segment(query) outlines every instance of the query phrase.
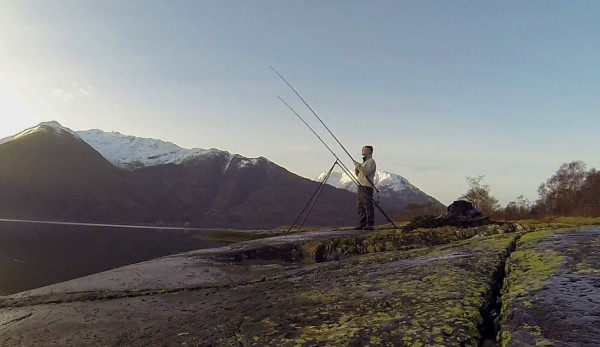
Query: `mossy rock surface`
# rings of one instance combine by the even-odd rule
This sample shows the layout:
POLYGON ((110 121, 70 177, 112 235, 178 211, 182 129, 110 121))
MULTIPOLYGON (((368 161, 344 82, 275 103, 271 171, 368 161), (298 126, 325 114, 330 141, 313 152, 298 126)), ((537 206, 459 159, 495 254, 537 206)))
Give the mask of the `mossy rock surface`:
MULTIPOLYGON (((1 300, 0 345, 7 346, 55 344, 60 345, 121 345, 136 346, 159 345, 228 346, 478 346, 481 320, 480 309, 490 304, 494 277, 516 235, 480 236, 439 246, 427 246, 426 240, 440 243, 461 238, 454 229, 438 234, 423 231, 409 236, 424 242, 422 248, 394 250, 398 247, 418 247, 405 242, 407 236, 390 233, 362 235, 355 241, 318 242, 308 245, 305 250, 340 252, 371 247, 375 253, 342 257, 338 260, 311 264, 273 260, 249 259, 220 258, 205 251, 161 259, 22 294, 1 300)), ((247 254, 267 254, 262 251, 253 253, 245 246, 238 246, 247 254)), ((283 252, 280 245, 274 253, 283 252)))
POLYGON ((600 227, 592 226, 588 227, 537 231, 523 235, 518 241, 516 250, 507 262, 505 284, 503 288, 501 342, 503 346, 590 346, 600 344, 600 227))

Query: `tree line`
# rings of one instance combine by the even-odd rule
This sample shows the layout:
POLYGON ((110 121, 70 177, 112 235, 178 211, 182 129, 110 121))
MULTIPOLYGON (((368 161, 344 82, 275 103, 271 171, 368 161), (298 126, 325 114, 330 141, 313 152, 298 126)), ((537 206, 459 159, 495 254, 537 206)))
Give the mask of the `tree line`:
POLYGON ((600 216, 600 172, 593 168, 587 171, 586 164, 582 161, 575 161, 562 164, 556 173, 538 187, 538 199, 532 203, 521 195, 503 207, 499 205, 498 200, 492 195, 490 186, 483 183, 484 176, 472 177, 467 177, 468 189, 466 193, 459 198, 472 201, 478 210, 484 214, 495 218, 510 219, 539 218, 549 216, 575 216, 596 217, 600 216))
MULTIPOLYGON (((565 163, 545 182, 538 187, 538 199, 532 203, 521 194, 505 206, 501 206, 498 199, 493 196, 489 185, 483 183, 485 175, 474 177, 466 177, 468 189, 459 199, 470 200, 483 215, 492 217, 494 219, 514 220, 521 219, 533 219, 554 216, 569 216, 600 217, 600 172, 593 168, 587 171, 586 164, 582 161, 574 161, 569 163, 565 163)), ((393 214, 392 218, 399 221, 412 219, 418 216, 427 215, 439 215, 447 212, 435 205, 408 204, 404 209, 393 214)))

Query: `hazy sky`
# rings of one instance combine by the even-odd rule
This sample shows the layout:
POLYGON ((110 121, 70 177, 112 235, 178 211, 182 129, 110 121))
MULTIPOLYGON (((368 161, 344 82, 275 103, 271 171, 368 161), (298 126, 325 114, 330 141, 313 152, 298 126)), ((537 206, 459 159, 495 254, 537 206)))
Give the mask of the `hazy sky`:
POLYGON ((334 157, 276 96, 282 96, 315 128, 349 167, 349 158, 268 66, 273 65, 294 85, 349 151, 358 159, 362 145, 373 144, 378 168, 402 175, 425 192, 448 204, 467 190, 465 176, 483 176, 503 205, 522 194, 533 202, 537 197, 537 187, 556 172, 562 163, 583 159, 589 167, 600 167, 600 114, 600 1, 227 1, 0 1, 0 139, 43 121, 55 120, 73 130, 99 129, 169 141, 183 147, 217 148, 250 157, 263 156, 297 174, 313 179, 332 165, 334 157))

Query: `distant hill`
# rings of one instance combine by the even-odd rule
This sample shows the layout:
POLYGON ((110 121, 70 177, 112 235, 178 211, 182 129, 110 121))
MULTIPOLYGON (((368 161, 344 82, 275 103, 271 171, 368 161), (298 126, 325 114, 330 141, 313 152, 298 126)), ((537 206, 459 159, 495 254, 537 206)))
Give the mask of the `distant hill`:
MULTIPOLYGON (((76 133, 55 122, 47 122, 0 141, 0 216, 5 217, 98 222, 184 225, 201 227, 268 228, 291 223, 317 187, 319 183, 298 176, 262 157, 253 159, 217 150, 186 150, 160 140, 142 139, 98 131, 76 133)), ((308 220, 306 225, 351 225, 355 220, 354 194, 327 186, 308 220)))
MULTIPOLYGON (((113 166, 77 135, 53 122, 45 123, 14 136, 0 141, 0 215, 4 217, 27 218, 50 218, 60 220, 75 217, 81 217, 87 220, 119 220, 119 210, 114 207, 116 201, 121 206, 127 206, 130 199, 119 192, 118 188, 125 178, 124 172, 113 166)), ((138 210, 130 213, 138 213, 138 210)))
MULTIPOLYGON (((225 172, 231 165, 235 168, 241 166, 256 165, 258 161, 266 161, 265 164, 273 164, 264 158, 250 159, 216 149, 187 149, 181 148, 172 143, 159 140, 123 135, 117 132, 105 132, 96 129, 87 131, 79 131, 78 134, 108 160, 117 166, 130 170, 143 167, 158 166, 166 164, 184 164, 197 158, 218 157, 225 172)), ((444 210, 445 206, 436 199, 428 195, 412 184, 405 178, 396 174, 378 170, 375 177, 375 183, 380 192, 375 196, 380 200, 382 208, 390 215, 417 206, 426 207, 426 211, 444 210)), ((356 193, 357 187, 347 175, 333 172, 327 183, 335 187, 356 193)), ((325 175, 323 172, 316 180, 320 183, 325 175)), ((215 211, 224 210, 217 206, 215 211)), ((379 215, 378 220, 383 221, 383 217, 379 215)))

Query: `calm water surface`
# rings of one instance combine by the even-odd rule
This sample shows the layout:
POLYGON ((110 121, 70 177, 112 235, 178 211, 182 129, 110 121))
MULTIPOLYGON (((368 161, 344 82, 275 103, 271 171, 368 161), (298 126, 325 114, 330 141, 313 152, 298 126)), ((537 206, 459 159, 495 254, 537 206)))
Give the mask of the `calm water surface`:
POLYGON ((205 230, 186 230, 123 228, 73 225, 53 225, 0 222, 0 295, 4 295, 35 288, 76 278, 130 264, 168 255, 196 249, 219 247, 231 242, 211 240, 210 232, 205 230))

